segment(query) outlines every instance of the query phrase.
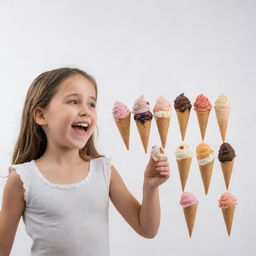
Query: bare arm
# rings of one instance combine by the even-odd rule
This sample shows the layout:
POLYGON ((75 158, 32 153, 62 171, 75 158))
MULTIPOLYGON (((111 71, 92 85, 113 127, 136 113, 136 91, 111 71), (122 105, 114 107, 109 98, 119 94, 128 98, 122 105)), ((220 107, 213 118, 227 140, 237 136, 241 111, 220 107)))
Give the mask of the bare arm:
POLYGON ((153 238, 157 233, 159 227, 160 221, 160 207, 158 186, 169 178, 169 170, 168 163, 156 165, 157 163, 153 162, 150 160, 147 166, 144 177, 143 193, 143 197, 142 206, 128 190, 120 175, 118 173, 114 166, 112 166, 112 171, 110 187, 110 197, 114 205, 119 212, 129 224, 137 233, 146 238, 153 238), (155 173, 151 174, 153 168, 155 173), (161 175, 158 174, 161 172, 161 175))
POLYGON ((3 195, 2 207, 0 213, 0 256, 7 256, 10 254, 15 236, 19 222, 25 206, 23 185, 18 174, 14 171, 12 171, 9 176, 5 185, 3 195))

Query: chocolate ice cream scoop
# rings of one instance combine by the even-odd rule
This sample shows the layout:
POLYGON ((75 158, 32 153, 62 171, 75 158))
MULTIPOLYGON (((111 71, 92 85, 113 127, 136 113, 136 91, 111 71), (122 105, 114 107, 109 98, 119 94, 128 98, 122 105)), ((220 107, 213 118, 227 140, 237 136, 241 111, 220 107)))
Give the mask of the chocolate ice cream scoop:
POLYGON ((134 115, 134 120, 139 121, 144 124, 146 120, 152 120, 153 116, 153 114, 149 111, 146 112, 137 114, 134 115))
POLYGON ((234 150, 230 144, 228 143, 223 143, 220 147, 219 151, 218 156, 219 161, 223 163, 223 162, 232 161, 235 157, 236 155, 234 150))
POLYGON ((184 97, 184 93, 183 93, 176 97, 176 99, 174 101, 174 106, 176 110, 177 108, 180 112, 184 112, 186 109, 190 110, 192 106, 189 99, 185 96, 184 97))

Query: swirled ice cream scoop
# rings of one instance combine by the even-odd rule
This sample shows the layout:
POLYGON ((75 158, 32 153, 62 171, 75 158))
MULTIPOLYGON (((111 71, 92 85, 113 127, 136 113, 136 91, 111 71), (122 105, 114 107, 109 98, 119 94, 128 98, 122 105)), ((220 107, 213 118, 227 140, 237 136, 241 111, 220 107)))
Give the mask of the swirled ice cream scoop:
POLYGON ((201 166, 205 165, 213 160, 214 160, 214 152, 210 147, 209 145, 203 142, 197 146, 196 151, 198 162, 201 166))
POLYGON ((155 105, 153 109, 153 111, 155 119, 162 118, 166 118, 170 117, 171 111, 171 106, 169 102, 162 96, 160 96, 157 100, 155 105))
POLYGON ((193 153, 189 146, 190 145, 188 145, 184 143, 181 144, 181 145, 176 148, 175 152, 176 160, 187 159, 185 158, 193 157, 193 153))
POLYGON ((151 153, 151 155, 154 160, 154 161, 158 161, 161 156, 164 156, 164 152, 163 148, 156 145, 155 144, 152 148, 151 153))
POLYGON ((112 113, 115 120, 123 119, 127 117, 130 113, 131 112, 125 104, 118 101, 116 101, 112 110, 112 113))
POLYGON ((214 106, 216 110, 220 111, 224 111, 225 112, 230 111, 231 107, 231 105, 230 101, 227 96, 226 96, 222 94, 221 94, 217 99, 215 102, 215 106, 214 106))
POLYGON ((199 95, 198 95, 194 104, 194 109, 196 112, 201 111, 210 111, 212 107, 212 106, 208 98, 202 94, 201 94, 199 95))
POLYGON ((191 206, 198 205, 199 203, 199 202, 195 196, 194 194, 188 192, 184 192, 181 197, 180 201, 180 205, 184 208, 190 207, 191 206))
POLYGON ((219 161, 223 163, 225 162, 232 161, 235 157, 236 155, 234 150, 232 146, 228 143, 223 143, 220 147, 219 151, 218 156, 219 161))
POLYGON ((236 207, 237 203, 237 200, 235 196, 234 196, 229 192, 224 192, 226 193, 222 194, 219 200, 219 207, 221 208, 225 208, 236 207))
POLYGON ((175 109, 181 111, 179 112, 184 112, 187 108, 190 112, 190 110, 192 106, 189 99, 185 96, 184 97, 184 93, 183 93, 176 97, 176 99, 174 101, 174 105, 175 109))

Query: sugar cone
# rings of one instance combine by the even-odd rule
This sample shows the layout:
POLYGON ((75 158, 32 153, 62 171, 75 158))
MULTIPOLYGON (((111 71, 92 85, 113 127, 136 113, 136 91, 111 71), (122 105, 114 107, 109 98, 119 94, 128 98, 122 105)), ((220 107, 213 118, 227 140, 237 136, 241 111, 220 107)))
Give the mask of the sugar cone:
POLYGON ((204 140, 206 130, 209 116, 210 112, 211 111, 197 111, 197 116, 200 129, 201 135, 202 140, 204 140))
POLYGON ((177 108, 176 111, 178 119, 181 135, 183 142, 185 137, 188 121, 190 113, 190 110, 186 109, 184 112, 180 112, 177 108))
POLYGON ((124 142, 127 149, 128 150, 129 150, 129 146, 130 130, 130 119, 131 115, 129 112, 129 114, 126 118, 117 120, 115 121, 119 131, 122 137, 123 141, 124 142))
POLYGON ((227 232, 229 236, 230 236, 233 220, 234 213, 235 211, 235 207, 230 207, 228 208, 222 208, 222 212, 226 227, 227 232))
POLYGON ((223 142, 225 142, 226 133, 228 124, 229 114, 229 113, 224 114, 222 111, 219 111, 215 109, 216 116, 217 118, 218 124, 222 139, 223 142))
POLYGON ((223 163, 221 161, 221 166, 225 182, 226 188, 228 190, 229 185, 232 173, 234 161, 234 158, 232 161, 228 161, 223 163))
POLYGON ((170 120, 169 116, 168 118, 163 117, 161 118, 157 118, 156 122, 157 122, 158 131, 160 136, 162 147, 165 148, 166 144, 166 143, 168 132, 170 120))
POLYGON ((208 192, 209 187, 211 179, 213 168, 214 160, 211 161, 211 162, 203 166, 201 166, 199 165, 200 170, 202 179, 203 181, 205 192, 206 195, 208 192))
POLYGON ((183 208, 184 214, 186 221, 189 234, 190 238, 191 237, 193 230, 195 219, 197 211, 197 205, 192 205, 194 206, 191 206, 183 208))
POLYGON ((149 138, 151 125, 151 120, 146 120, 144 124, 142 122, 138 121, 136 121, 136 123, 140 136, 144 149, 145 153, 147 153, 147 150, 149 138))
POLYGON ((182 189, 182 191, 184 191, 186 184, 186 183, 188 176, 191 163, 192 157, 188 157, 190 158, 180 159, 182 160, 177 160, 177 163, 179 171, 180 178, 182 189))

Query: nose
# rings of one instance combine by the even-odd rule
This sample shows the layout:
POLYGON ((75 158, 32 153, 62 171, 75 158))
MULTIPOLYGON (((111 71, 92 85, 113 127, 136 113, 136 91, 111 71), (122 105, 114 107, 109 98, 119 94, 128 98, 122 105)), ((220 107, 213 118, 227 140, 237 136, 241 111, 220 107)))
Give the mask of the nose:
POLYGON ((81 116, 89 116, 90 115, 90 111, 88 107, 89 106, 82 106, 79 113, 81 116))

